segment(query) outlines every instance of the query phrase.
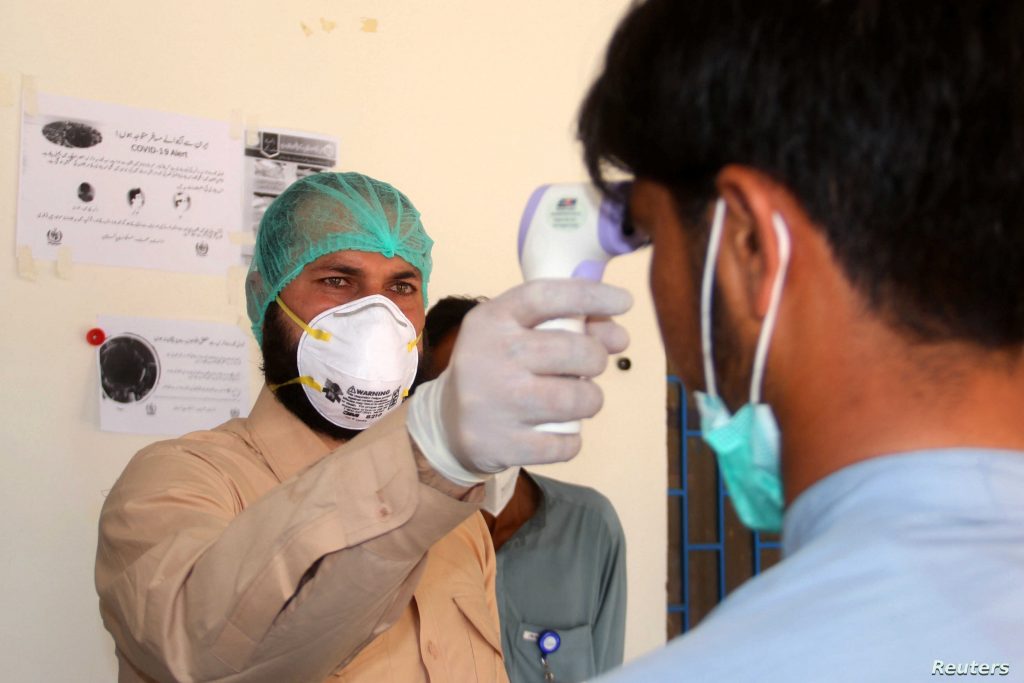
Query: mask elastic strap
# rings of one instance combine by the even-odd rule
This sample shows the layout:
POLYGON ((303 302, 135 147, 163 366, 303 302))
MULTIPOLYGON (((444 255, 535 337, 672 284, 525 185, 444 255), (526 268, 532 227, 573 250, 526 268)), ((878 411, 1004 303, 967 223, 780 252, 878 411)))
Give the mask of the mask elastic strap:
POLYGON ((276 302, 289 318, 294 322, 308 334, 313 337, 321 341, 328 341, 332 338, 330 333, 326 331, 313 328, 308 325, 291 310, 278 295, 275 299, 276 302))
POLYGON ((309 387, 317 391, 318 393, 323 391, 323 387, 310 376, 300 376, 279 384, 274 384, 268 385, 268 389, 273 392, 277 391, 281 387, 293 384, 301 384, 309 387))
POLYGON ((781 215, 776 212, 772 216, 772 223, 778 241, 779 257, 779 265, 777 274, 771 289, 769 305, 758 341, 755 354, 750 393, 750 402, 755 405, 759 404, 768 349, 777 318, 781 296, 790 258, 791 245, 788 228, 781 215))
MULTIPOLYGON (((423 335, 423 330, 414 340, 410 341, 407 345, 407 352, 412 352, 416 350, 423 335)), ((404 399, 408 397, 410 393, 409 388, 405 388, 402 393, 402 398, 404 399)))
POLYGON ((712 397, 718 397, 713 363, 711 332, 711 301, 715 268, 723 229, 726 206, 724 199, 719 198, 716 204, 710 233, 708 247, 702 281, 701 294, 701 339, 705 381, 707 388, 707 394, 712 397))

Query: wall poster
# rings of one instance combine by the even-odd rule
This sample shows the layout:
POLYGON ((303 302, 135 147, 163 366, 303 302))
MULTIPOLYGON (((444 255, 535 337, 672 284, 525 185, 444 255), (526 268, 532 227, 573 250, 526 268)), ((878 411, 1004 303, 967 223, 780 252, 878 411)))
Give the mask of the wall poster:
POLYGON ((211 274, 219 274, 240 263, 240 248, 228 236, 241 229, 242 140, 231 138, 229 123, 175 114, 39 93, 35 112, 23 112, 17 232, 18 243, 30 246, 34 259, 56 260, 58 247, 70 247, 75 262, 211 274))

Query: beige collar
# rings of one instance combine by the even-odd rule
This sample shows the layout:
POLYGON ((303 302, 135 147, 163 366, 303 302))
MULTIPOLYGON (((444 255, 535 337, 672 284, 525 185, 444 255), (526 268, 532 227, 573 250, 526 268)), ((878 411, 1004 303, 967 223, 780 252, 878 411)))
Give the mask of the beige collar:
POLYGON ((331 451, 317 434, 295 416, 264 385, 247 421, 254 445, 280 481, 284 481, 323 458, 331 451))

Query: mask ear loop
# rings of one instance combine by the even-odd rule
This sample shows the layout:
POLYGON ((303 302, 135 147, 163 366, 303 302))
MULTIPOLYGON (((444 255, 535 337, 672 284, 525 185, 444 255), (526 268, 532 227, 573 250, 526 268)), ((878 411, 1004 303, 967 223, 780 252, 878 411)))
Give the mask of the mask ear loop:
MULTIPOLYGON (((419 335, 414 339, 407 343, 407 352, 414 352, 417 348, 419 343, 423 335, 422 330, 419 335)), ((411 390, 408 387, 402 390, 402 398, 404 399, 408 397, 411 390)))
POLYGON ((276 302, 289 318, 301 328, 309 335, 321 341, 329 341, 332 337, 330 333, 324 330, 320 330, 310 327, 289 308, 278 295, 275 299, 276 302))
POLYGON ((701 295, 701 339, 705 382, 707 389, 707 394, 711 397, 718 398, 712 354, 711 323, 711 301, 715 268, 723 230, 726 207, 725 199, 719 198, 716 203, 713 218, 702 280, 701 295))
MULTIPOLYGON (((309 326, 296 315, 283 301, 279 295, 275 297, 275 301, 288 317, 299 326, 308 334, 317 339, 325 342, 331 340, 331 334, 323 330, 318 330, 309 326)), ((301 384, 310 387, 319 393, 323 391, 323 387, 313 378, 309 376, 300 376, 279 384, 268 384, 268 388, 271 392, 275 392, 281 387, 293 384, 301 384)))
POLYGON ((301 384, 310 387, 319 393, 323 392, 323 387, 310 376, 300 376, 279 384, 268 384, 268 389, 272 392, 274 392, 281 387, 293 384, 301 384))
POLYGON ((787 225, 779 213, 773 211, 772 224, 778 241, 779 257, 779 266, 770 295, 769 306, 756 348, 751 382, 750 399, 751 404, 756 405, 760 402, 767 352, 776 322, 783 287, 789 263, 791 250, 791 242, 787 225))

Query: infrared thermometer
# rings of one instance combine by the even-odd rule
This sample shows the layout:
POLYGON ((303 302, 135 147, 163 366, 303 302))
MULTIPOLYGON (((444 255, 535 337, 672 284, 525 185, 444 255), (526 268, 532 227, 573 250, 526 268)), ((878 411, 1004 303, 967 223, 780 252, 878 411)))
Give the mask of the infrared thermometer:
MULTIPOLYGON (((518 257, 524 280, 577 277, 601 282, 606 264, 614 257, 632 252, 645 244, 647 239, 636 233, 627 217, 625 198, 628 194, 623 184, 615 187, 621 198, 605 196, 596 186, 588 183, 559 183, 539 186, 531 195, 521 218, 518 240, 518 257)), ((559 329, 583 333, 585 324, 583 318, 568 318, 548 321, 539 325, 536 329, 559 329)), ((564 433, 579 433, 580 421, 565 423, 539 425, 540 430, 564 433)))

